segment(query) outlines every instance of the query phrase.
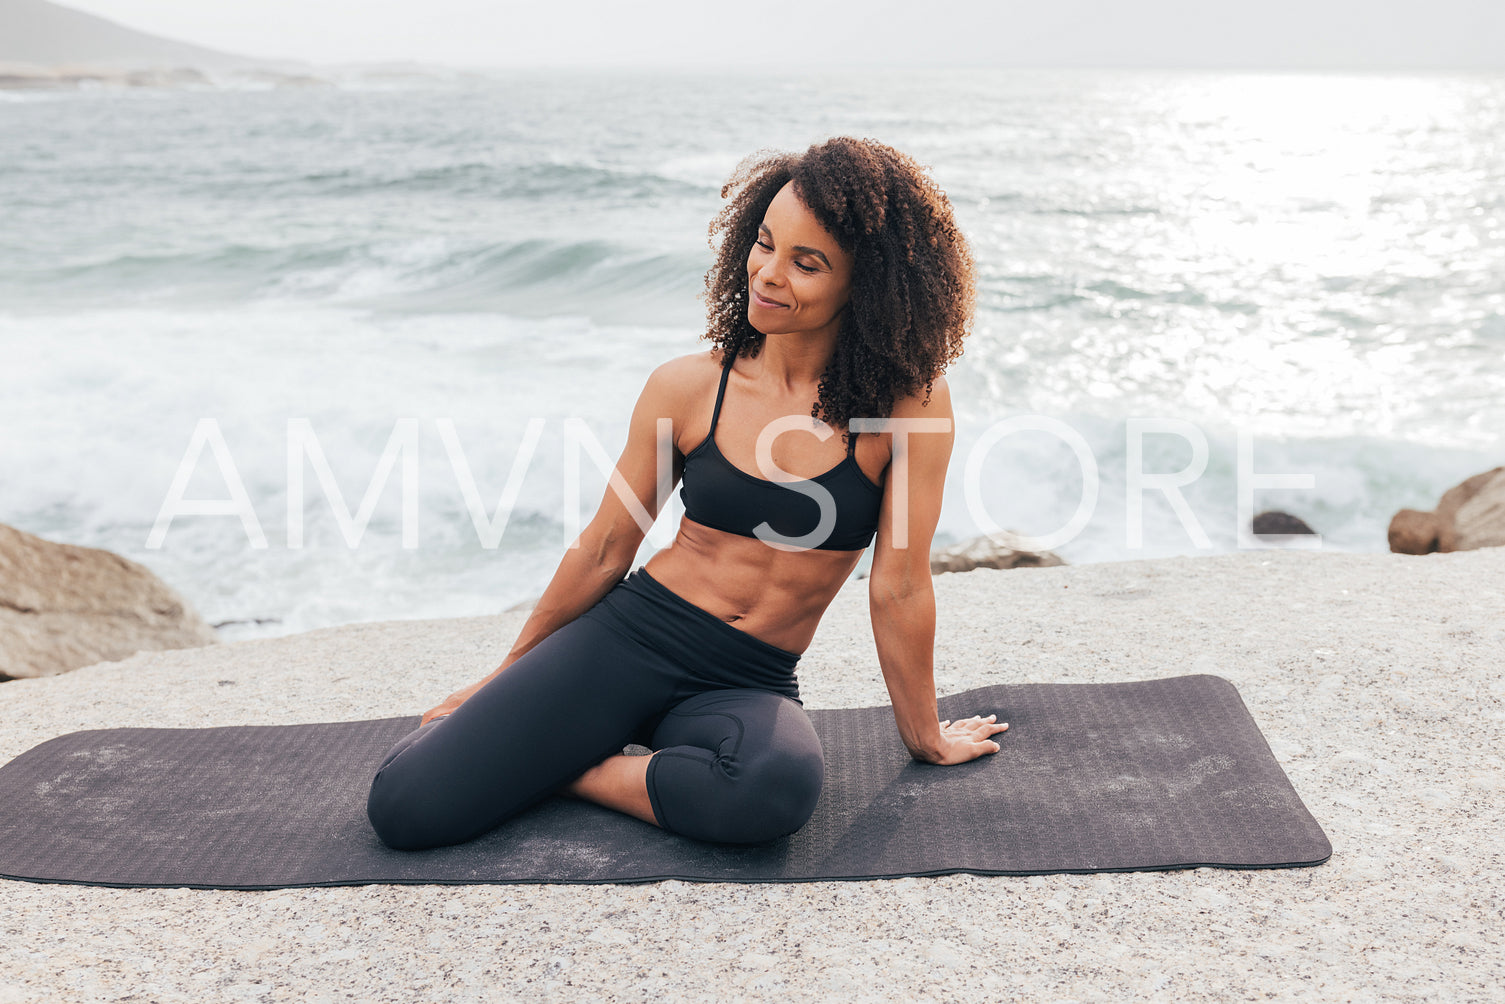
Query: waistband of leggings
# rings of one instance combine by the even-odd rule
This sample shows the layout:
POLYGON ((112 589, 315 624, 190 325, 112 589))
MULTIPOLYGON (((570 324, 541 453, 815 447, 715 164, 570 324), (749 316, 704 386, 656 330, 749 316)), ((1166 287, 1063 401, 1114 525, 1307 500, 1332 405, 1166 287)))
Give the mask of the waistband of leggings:
POLYGON ((638 567, 619 583, 619 587, 645 597, 662 606, 670 607, 702 624, 706 628, 747 652, 770 669, 776 668, 792 672, 800 658, 800 654, 773 645, 737 628, 706 610, 689 602, 652 577, 645 567, 638 567))

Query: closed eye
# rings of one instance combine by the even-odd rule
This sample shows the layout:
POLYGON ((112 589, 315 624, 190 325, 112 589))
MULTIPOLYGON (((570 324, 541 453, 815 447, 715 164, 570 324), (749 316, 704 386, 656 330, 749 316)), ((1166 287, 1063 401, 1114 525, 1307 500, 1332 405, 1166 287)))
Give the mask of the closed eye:
MULTIPOLYGON (((765 235, 767 228, 760 228, 759 234, 755 241, 755 246, 763 251, 773 253, 774 247, 765 235)), ((793 263, 803 274, 813 274, 821 270, 817 267, 798 260, 793 263)), ((801 247, 794 249, 798 252, 806 252, 810 249, 801 247)))

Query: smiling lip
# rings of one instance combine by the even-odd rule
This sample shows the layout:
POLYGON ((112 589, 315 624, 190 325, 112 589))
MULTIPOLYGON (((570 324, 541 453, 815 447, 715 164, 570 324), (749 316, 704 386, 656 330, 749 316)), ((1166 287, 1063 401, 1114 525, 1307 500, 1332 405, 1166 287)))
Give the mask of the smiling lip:
POLYGON ((752 294, 757 304, 766 308, 773 308, 786 307, 787 305, 767 298, 762 296, 753 289, 752 294))

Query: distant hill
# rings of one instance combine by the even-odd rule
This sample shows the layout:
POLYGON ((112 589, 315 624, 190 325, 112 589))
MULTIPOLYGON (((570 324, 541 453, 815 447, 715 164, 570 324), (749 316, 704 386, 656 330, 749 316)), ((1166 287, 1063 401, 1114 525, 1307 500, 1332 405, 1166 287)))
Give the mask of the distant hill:
POLYGON ((0 0, 0 63, 28 65, 34 67, 87 66, 119 70, 188 67, 210 70, 250 69, 271 64, 263 61, 168 39, 127 28, 112 21, 43 0, 0 0))

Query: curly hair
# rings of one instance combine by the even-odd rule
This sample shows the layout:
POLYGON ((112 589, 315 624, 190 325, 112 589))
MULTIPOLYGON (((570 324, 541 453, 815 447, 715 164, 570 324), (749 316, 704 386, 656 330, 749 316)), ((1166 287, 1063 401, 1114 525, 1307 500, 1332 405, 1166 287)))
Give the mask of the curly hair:
POLYGON ((747 319, 747 260, 768 205, 787 182, 820 224, 853 259, 852 287, 834 352, 821 377, 811 416, 843 428, 852 417, 888 417, 896 401, 924 387, 927 403, 935 378, 962 353, 962 343, 970 327, 975 296, 974 266, 966 240, 957 227, 947 195, 911 157, 874 140, 837 137, 811 147, 802 155, 762 151, 742 160, 720 193, 727 203, 708 228, 715 261, 705 280, 709 340, 730 357, 759 355, 765 338, 747 319))

